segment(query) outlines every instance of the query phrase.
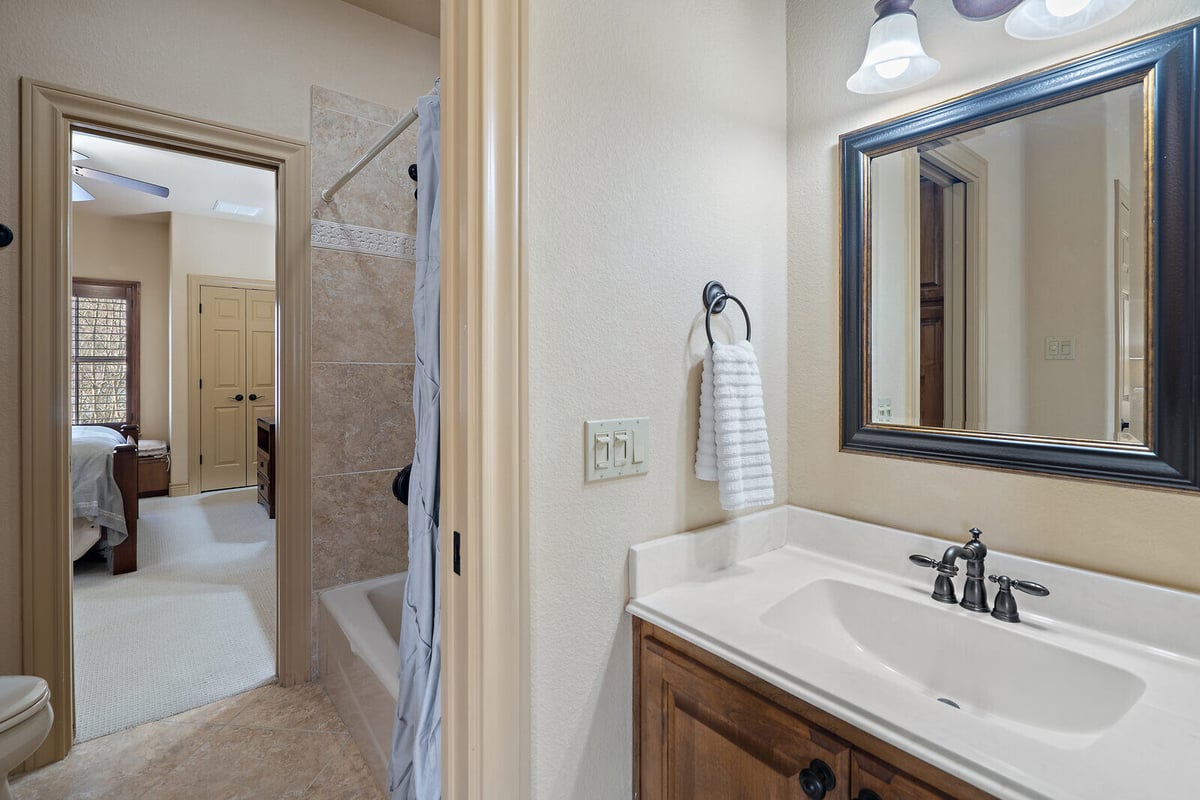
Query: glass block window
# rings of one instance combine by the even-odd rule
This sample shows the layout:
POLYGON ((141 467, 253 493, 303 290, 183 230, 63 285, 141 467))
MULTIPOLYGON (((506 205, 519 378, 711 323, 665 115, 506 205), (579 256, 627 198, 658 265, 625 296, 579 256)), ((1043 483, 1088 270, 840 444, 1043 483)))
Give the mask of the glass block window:
POLYGON ((139 362, 138 307, 140 283, 86 279, 73 280, 70 322, 71 357, 70 362, 70 398, 73 424, 115 424, 138 421, 138 366, 139 362))

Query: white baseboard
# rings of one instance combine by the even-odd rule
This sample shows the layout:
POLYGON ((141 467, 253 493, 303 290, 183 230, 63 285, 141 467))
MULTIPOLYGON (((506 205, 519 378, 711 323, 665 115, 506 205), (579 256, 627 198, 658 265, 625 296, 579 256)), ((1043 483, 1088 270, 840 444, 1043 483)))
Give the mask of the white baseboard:
POLYGON ((173 497, 190 495, 190 486, 188 482, 183 482, 181 483, 173 483, 169 485, 168 495, 173 497))

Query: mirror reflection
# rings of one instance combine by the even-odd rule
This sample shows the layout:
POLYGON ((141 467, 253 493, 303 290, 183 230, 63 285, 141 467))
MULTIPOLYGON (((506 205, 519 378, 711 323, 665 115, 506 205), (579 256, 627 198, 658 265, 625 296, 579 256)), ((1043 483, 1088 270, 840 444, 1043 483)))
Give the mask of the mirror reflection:
POLYGON ((869 417, 875 423, 1132 443, 1146 442, 1148 423, 1146 393, 1148 281, 1146 265, 1146 101, 1142 85, 1128 86, 871 159, 869 230, 869 417))

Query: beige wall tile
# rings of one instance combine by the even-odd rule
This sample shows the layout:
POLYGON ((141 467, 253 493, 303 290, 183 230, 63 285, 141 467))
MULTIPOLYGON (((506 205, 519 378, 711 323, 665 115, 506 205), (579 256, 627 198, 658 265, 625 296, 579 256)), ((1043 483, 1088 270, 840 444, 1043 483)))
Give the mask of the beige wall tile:
MULTIPOLYGON (((399 468, 411 461, 415 437, 412 406, 413 367, 405 365, 343 364, 317 363, 312 365, 312 472, 316 476, 399 468)), ((330 513, 343 513, 347 506, 344 501, 330 513)), ((314 498, 314 511, 320 507, 318 498, 314 498)))
POLYGON ((312 250, 312 360, 320 362, 414 363, 412 305, 415 276, 415 263, 405 260, 318 248, 312 250))
POLYGON ((402 112, 398 109, 375 103, 330 89, 314 85, 312 89, 311 98, 312 107, 336 111, 386 125, 393 125, 399 118, 402 112))
POLYGON ((416 222, 414 191, 416 186, 408 174, 408 166, 416 161, 417 124, 412 125, 337 193, 333 202, 327 204, 319 196, 378 141, 391 126, 323 108, 314 108, 312 112, 312 196, 315 215, 323 219, 411 234, 415 232, 416 222))
MULTIPOLYGON (((390 490, 395 472, 389 471, 318 477, 312 481, 312 534, 313 585, 316 590, 407 570, 407 507, 395 499, 390 490)), ((407 461, 411 459, 411 439, 407 461)))

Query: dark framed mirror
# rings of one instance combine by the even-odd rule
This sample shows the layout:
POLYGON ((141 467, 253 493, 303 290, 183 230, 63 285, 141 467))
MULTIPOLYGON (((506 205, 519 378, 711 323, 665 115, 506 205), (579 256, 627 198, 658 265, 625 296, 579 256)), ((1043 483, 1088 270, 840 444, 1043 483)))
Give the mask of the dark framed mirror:
POLYGON ((1077 60, 841 137, 842 209, 842 450, 1191 490, 1200 489, 1200 79, 1200 24, 1191 24, 1077 60))

